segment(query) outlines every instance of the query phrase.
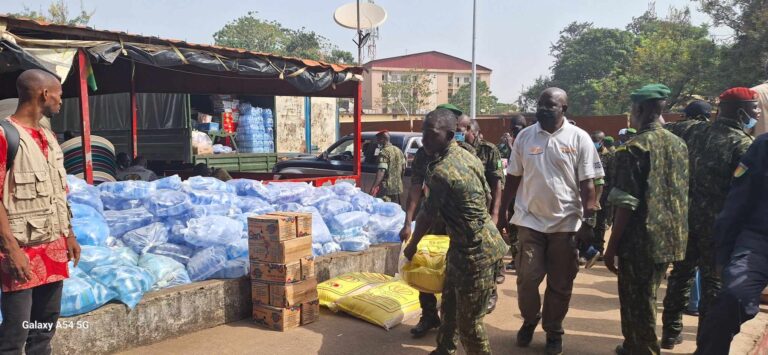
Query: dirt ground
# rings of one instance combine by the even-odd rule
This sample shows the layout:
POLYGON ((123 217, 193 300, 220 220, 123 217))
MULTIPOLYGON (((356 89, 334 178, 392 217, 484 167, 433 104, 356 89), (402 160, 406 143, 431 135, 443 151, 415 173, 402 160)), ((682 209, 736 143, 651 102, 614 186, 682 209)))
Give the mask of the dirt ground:
MULTIPOLYGON (((133 349, 124 353, 138 355, 168 353, 201 354, 363 354, 367 355, 384 354, 426 354, 435 347, 435 331, 421 339, 413 339, 408 331, 418 320, 411 320, 388 331, 342 313, 335 314, 323 308, 320 320, 310 325, 285 332, 278 332, 262 329, 246 320, 215 327, 147 346, 133 349)), ((574 292, 569 313, 565 321, 564 351, 568 354, 612 354, 614 349, 622 340, 616 279, 603 265, 599 264, 593 269, 580 271, 575 281, 574 292)), ((517 348, 514 343, 516 333, 522 323, 517 306, 517 296, 514 272, 508 272, 505 283, 499 286, 499 301, 497 309, 484 320, 489 335, 493 352, 500 354, 544 354, 545 335, 539 326, 530 347, 526 349, 517 348)), ((685 342, 668 354, 689 354, 694 351, 697 318, 685 316, 683 333, 685 342)), ((657 303, 659 311, 666 288, 662 285, 657 303)), ((661 321, 659 312, 657 329, 660 335, 661 321)))

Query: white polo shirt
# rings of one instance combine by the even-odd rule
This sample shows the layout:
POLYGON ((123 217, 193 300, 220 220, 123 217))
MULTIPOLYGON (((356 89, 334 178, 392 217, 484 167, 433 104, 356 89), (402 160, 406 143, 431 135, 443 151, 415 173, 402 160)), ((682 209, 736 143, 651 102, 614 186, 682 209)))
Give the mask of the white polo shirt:
POLYGON ((513 217, 511 223, 543 233, 576 232, 580 228, 583 211, 580 194, 580 181, 605 177, 599 155, 588 133, 581 129, 565 121, 561 128, 552 134, 542 129, 538 123, 521 131, 514 142, 507 167, 507 175, 522 176, 522 181, 516 195, 513 217))

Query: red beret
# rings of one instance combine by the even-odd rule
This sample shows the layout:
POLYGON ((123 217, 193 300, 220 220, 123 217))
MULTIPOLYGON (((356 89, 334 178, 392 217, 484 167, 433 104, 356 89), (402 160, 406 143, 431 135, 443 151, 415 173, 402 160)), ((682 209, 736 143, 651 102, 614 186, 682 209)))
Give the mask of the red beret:
POLYGON ((719 96, 721 102, 730 101, 753 101, 757 99, 757 94, 754 90, 744 87, 736 87, 727 90, 719 96))

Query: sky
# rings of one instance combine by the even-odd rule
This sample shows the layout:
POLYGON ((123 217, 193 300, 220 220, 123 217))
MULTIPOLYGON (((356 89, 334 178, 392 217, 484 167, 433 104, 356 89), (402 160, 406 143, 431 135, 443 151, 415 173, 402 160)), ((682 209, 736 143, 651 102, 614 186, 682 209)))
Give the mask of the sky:
MULTIPOLYGON (((492 69, 491 90, 502 102, 515 102, 524 87, 530 85, 538 77, 548 73, 553 60, 549 53, 550 45, 557 40, 560 30, 573 21, 590 21, 598 27, 623 28, 635 17, 639 16, 649 7, 646 0, 478 0, 476 63, 492 69)), ((352 42, 356 31, 340 27, 333 21, 333 12, 337 7, 354 0, 242 0, 238 2, 201 0, 82 0, 86 9, 96 11, 89 25, 97 29, 120 30, 132 33, 184 40, 194 43, 213 44, 212 35, 228 22, 255 10, 259 18, 278 21, 285 27, 292 28, 304 27, 325 36, 340 48, 356 54, 356 47, 352 42)), ((376 59, 435 50, 471 61, 472 21, 472 0, 375 0, 388 12, 388 19, 379 28, 380 37, 377 43, 376 59)), ((656 0, 656 9, 660 16, 666 15, 670 6, 689 6, 692 11, 692 21, 697 24, 710 22, 709 16, 698 11, 698 2, 689 0, 656 0)), ((19 0, 0 3, 0 13, 21 12, 25 6, 33 10, 46 9, 51 0, 19 0)), ((71 14, 78 10, 80 0, 67 0, 71 14)), ((715 28, 710 31, 719 36, 728 35, 727 29, 715 28)))

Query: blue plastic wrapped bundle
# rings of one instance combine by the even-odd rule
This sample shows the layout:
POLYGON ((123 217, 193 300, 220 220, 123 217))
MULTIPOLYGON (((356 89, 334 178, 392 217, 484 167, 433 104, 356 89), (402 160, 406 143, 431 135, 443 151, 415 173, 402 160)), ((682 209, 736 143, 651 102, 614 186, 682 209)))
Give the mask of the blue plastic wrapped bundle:
POLYGON ((395 230, 389 230, 378 234, 372 241, 372 244, 389 243, 401 243, 400 237, 399 235, 399 231, 395 230))
POLYGON ((201 205, 224 204, 230 204, 235 205, 237 201, 237 197, 236 194, 217 191, 197 190, 190 190, 186 192, 189 195, 190 201, 193 205, 201 205))
POLYGON ((102 265, 113 265, 119 263, 119 258, 114 253, 112 249, 105 247, 85 245, 81 245, 81 254, 78 267, 84 271, 88 272, 95 267, 102 265))
POLYGON ((117 260, 115 264, 121 265, 136 266, 138 265, 139 255, 134 252, 131 248, 127 247, 121 247, 117 248, 113 248, 113 252, 117 260))
POLYGON ((238 220, 226 217, 218 216, 207 216, 205 217, 190 219, 187 224, 186 237, 187 242, 199 247, 220 246, 225 246, 242 238, 243 223, 238 220))
POLYGON ((125 245, 122 240, 118 238, 113 236, 109 236, 105 241, 105 246, 111 248, 115 248, 124 247, 125 245))
POLYGON ((182 245, 186 244, 186 223, 188 219, 181 220, 179 219, 172 218, 170 219, 164 219, 163 223, 165 224, 167 229, 169 233, 168 242, 182 245))
POLYGON ((67 182, 69 191, 68 194, 68 199, 69 203, 87 205, 92 207, 101 213, 104 209, 104 207, 100 197, 100 192, 98 188, 88 184, 84 180, 72 175, 67 175, 67 182))
POLYGON ((64 280, 61 301, 60 315, 66 317, 72 316, 89 312, 100 307, 118 296, 116 292, 108 288, 91 277, 82 271, 77 267, 70 267, 70 277, 64 280))
POLYGON ((194 205, 188 210, 188 214, 190 218, 200 218, 208 216, 214 216, 235 217, 243 212, 235 205, 227 204, 212 204, 210 205, 194 205))
POLYGON ((377 214, 388 217, 393 217, 403 212, 403 210, 399 204, 391 202, 385 202, 379 203, 374 205, 373 209, 375 214, 377 214))
POLYGON ((225 248, 221 247, 209 247, 199 251, 192 257, 187 265, 187 270, 191 280, 194 281, 201 281, 209 278, 214 274, 223 268, 228 260, 225 248))
POLYGON ((332 232, 337 233, 341 233, 344 231, 357 228, 362 228, 369 223, 369 216, 366 212, 354 211, 339 214, 333 216, 329 225, 332 232))
POLYGON ((249 261, 245 258, 237 258, 239 259, 228 260, 220 270, 209 277, 215 279, 230 279, 239 278, 245 276, 249 274, 249 261))
POLYGON ((172 190, 158 190, 152 197, 145 200, 144 203, 146 209, 156 217, 163 217, 176 216, 185 213, 191 206, 189 197, 185 193, 172 190))
POLYGON ((267 185, 267 188, 273 191, 276 191, 276 198, 274 202, 279 204, 291 202, 299 202, 303 197, 310 196, 313 192, 313 186, 307 183, 295 182, 280 182, 278 183, 271 183, 267 185))
POLYGON ((164 223, 156 222, 144 227, 133 230, 128 232, 123 235, 122 239, 125 244, 138 254, 142 254, 146 252, 154 246, 168 242, 168 230, 164 223))
POLYGON ((99 217, 81 218, 72 220, 72 224, 73 230, 78 241, 82 245, 105 246, 106 240, 110 234, 109 227, 103 218, 100 215, 99 217))
POLYGON ((109 192, 101 192, 101 200, 105 209, 115 211, 120 211, 142 207, 143 204, 141 199, 131 199, 129 200, 123 199, 109 192))
POLYGON ((241 197, 237 199, 237 206, 241 209, 243 213, 251 213, 259 215, 264 214, 275 211, 273 207, 266 201, 262 199, 255 197, 241 197))
POLYGON ((151 223, 153 219, 153 215, 149 211, 142 207, 130 209, 120 211, 104 211, 104 217, 110 229, 110 234, 115 237, 122 237, 126 232, 143 227, 151 223))
POLYGON ((72 213, 74 219, 83 218, 102 218, 102 213, 98 211, 93 207, 89 205, 86 205, 78 203, 70 203, 70 209, 72 213))
POLYGON ((155 281, 151 288, 154 290, 162 289, 168 287, 172 280, 176 280, 175 284, 180 279, 189 279, 186 269, 184 265, 171 258, 164 256, 147 253, 140 257, 138 266, 148 271, 153 277, 155 281), (184 276, 179 276, 180 273, 184 276))
POLYGON ((346 251, 354 252, 367 250, 370 246, 370 242, 368 238, 362 236, 360 237, 350 238, 341 240, 339 243, 341 250, 346 251))
POLYGON ((236 192, 239 196, 246 196, 257 197, 265 200, 270 203, 274 201, 276 198, 273 191, 268 189, 265 185, 260 182, 255 180, 245 179, 234 179, 227 182, 229 184, 235 186, 236 192))
POLYGON ((329 188, 325 187, 315 188, 311 195, 305 196, 302 197, 299 202, 301 205, 308 206, 313 206, 318 204, 324 201, 335 197, 335 193, 329 188))
POLYGON ((323 244, 323 255, 331 254, 337 252, 341 251, 341 246, 337 243, 332 241, 327 243, 323 244))
POLYGON ((403 226, 406 217, 405 212, 401 211, 394 216, 390 217, 385 216, 377 214, 374 214, 370 216, 368 224, 366 226, 366 230, 375 235, 377 235, 382 232, 395 230, 399 231, 403 226))
POLYGON ((194 190, 215 191, 222 192, 235 193, 235 187, 224 182, 218 179, 211 177, 207 177, 195 176, 190 178, 182 184, 185 188, 186 186, 186 190, 194 190))
POLYGON ((314 243, 313 241, 312 246, 312 256, 315 257, 322 256, 324 252, 323 247, 324 246, 320 243, 314 243))
POLYGON ((92 269, 89 274, 92 278, 106 286, 118 294, 117 299, 125 304, 132 310, 142 298, 144 293, 148 291, 154 283, 153 276, 145 270, 137 266, 113 265, 102 265, 92 269))
POLYGON ((230 260, 241 258, 248 258, 249 253, 248 244, 248 239, 241 239, 231 243, 226 246, 227 255, 230 260))
POLYGON ((320 203, 316 206, 327 223, 335 216, 344 213, 352 211, 353 207, 351 203, 337 199, 331 199, 320 203))
POLYGON ((279 205, 278 210, 284 212, 296 212, 300 210, 300 209, 304 207, 300 204, 292 202, 288 203, 286 203, 279 205))
POLYGON ((173 190, 177 191, 182 189, 182 182, 181 178, 177 175, 166 177, 153 181, 152 184, 154 184, 156 190, 173 190))
POLYGON ((341 182, 334 185, 333 184, 333 189, 336 194, 340 196, 352 196, 356 194, 359 190, 352 184, 348 182, 341 182))
POLYGON ((150 248, 147 252, 153 254, 167 257, 172 259, 178 262, 183 265, 186 265, 194 254, 196 250, 192 247, 186 245, 171 243, 170 242, 157 245, 150 248))
POLYGON ((312 207, 304 207, 298 210, 298 212, 312 213, 312 237, 313 243, 317 243, 322 244, 332 241, 331 233, 329 229, 323 219, 321 214, 316 208, 312 207))
POLYGON ((99 185, 99 189, 102 193, 103 196, 105 193, 113 195, 115 198, 125 200, 141 200, 150 196, 155 190, 155 185, 149 182, 141 181, 123 181, 119 182, 105 182, 99 185))
POLYGON ((186 269, 180 269, 171 274, 160 286, 156 282, 154 290, 161 288, 168 288, 188 284, 192 282, 190 278, 186 269))
POLYGON ((376 202, 376 199, 370 195, 362 192, 358 192, 358 193, 351 197, 351 202, 355 210, 369 213, 373 213, 373 207, 376 202))

